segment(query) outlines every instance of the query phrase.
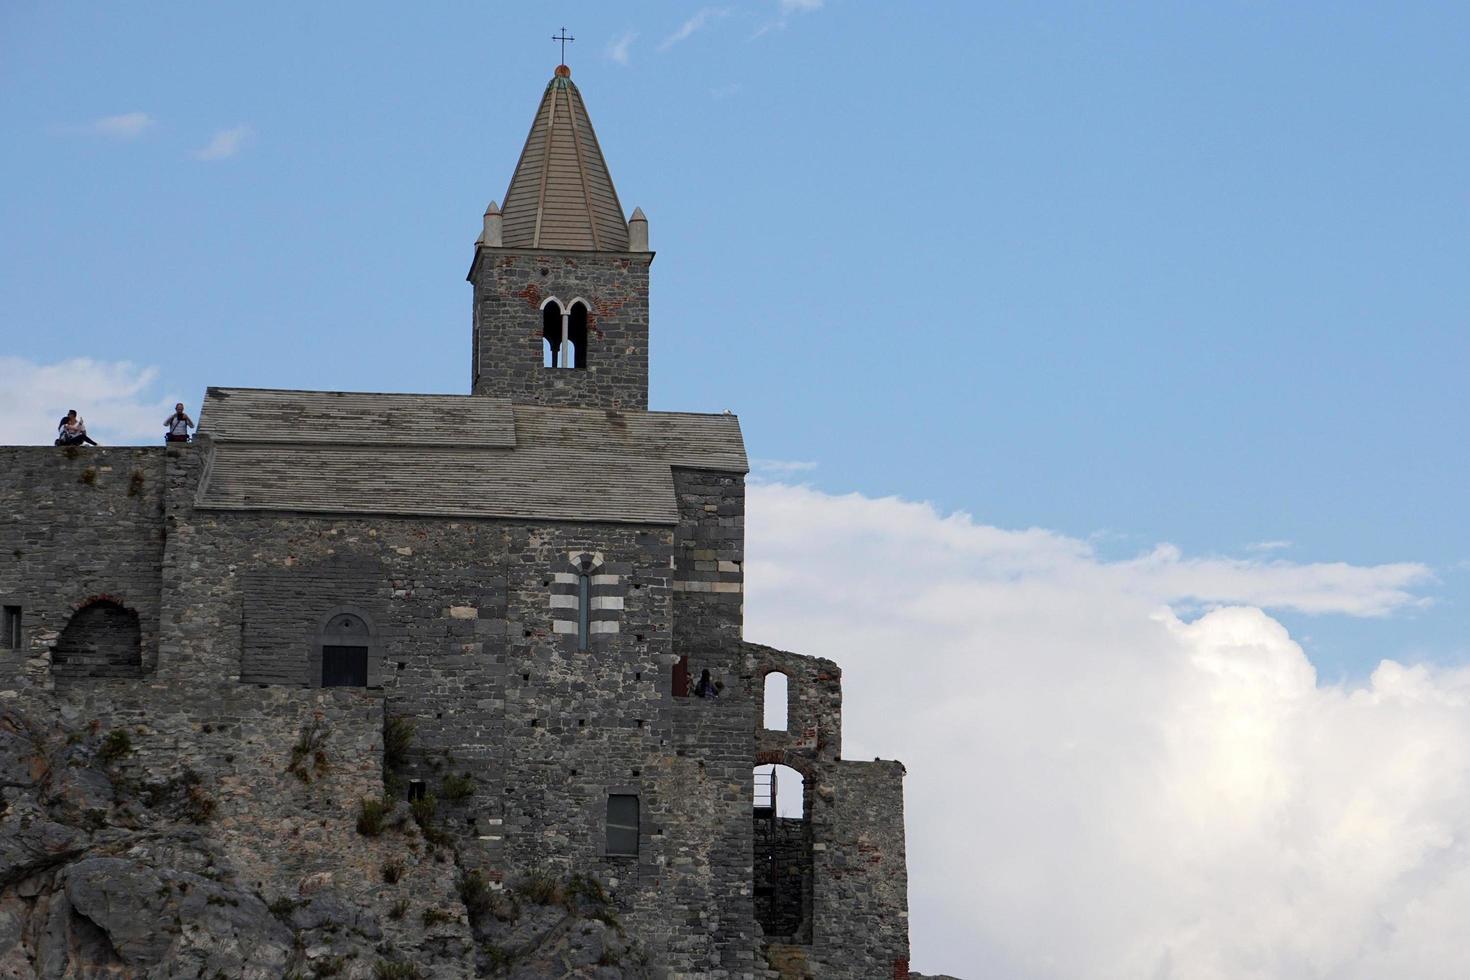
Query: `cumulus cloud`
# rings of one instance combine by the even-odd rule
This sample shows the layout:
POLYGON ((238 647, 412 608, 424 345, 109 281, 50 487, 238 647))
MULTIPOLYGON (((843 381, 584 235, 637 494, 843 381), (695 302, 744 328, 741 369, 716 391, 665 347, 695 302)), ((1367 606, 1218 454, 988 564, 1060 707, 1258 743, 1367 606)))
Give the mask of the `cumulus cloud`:
POLYGON ((713 22, 729 14, 729 9, 722 7, 703 7, 687 19, 659 45, 659 50, 664 51, 687 39, 713 22))
POLYGON ((217 131, 208 142, 193 154, 196 159, 210 161, 225 159, 232 157, 238 153, 253 134, 251 127, 242 124, 231 128, 217 131))
POLYGON ((1382 662, 1366 682, 1322 687, 1306 654, 1269 611, 1290 609, 1323 615, 1382 616, 1417 607, 1432 573, 1418 564, 1358 565, 1189 557, 1166 545, 1128 561, 1103 561, 1088 542, 1040 529, 1004 530, 920 504, 759 482, 749 488, 747 636, 838 661, 844 666, 846 756, 900 758, 905 762, 914 968, 963 976, 1180 980, 1470 976, 1470 949, 1459 939, 1461 914, 1470 894, 1470 671, 1382 662))
POLYGON ((763 458, 754 458, 749 461, 753 472, 759 475, 774 475, 779 476, 812 471, 818 468, 818 462, 805 460, 786 460, 763 458))
POLYGON ((174 395, 160 396, 153 393, 157 379, 157 370, 124 362, 103 362, 82 358, 51 364, 42 364, 16 357, 0 357, 0 445, 52 444, 58 419, 74 407, 86 422, 89 434, 104 444, 160 441, 163 422, 179 399, 174 395))
POLYGON ((146 112, 137 111, 99 118, 88 124, 84 129, 95 134, 117 139, 128 140, 136 138, 155 125, 155 120, 146 112))
POLYGON ((629 30, 613 38, 606 47, 606 54, 609 59, 620 65, 628 65, 630 61, 630 54, 631 46, 638 36, 637 32, 629 30))

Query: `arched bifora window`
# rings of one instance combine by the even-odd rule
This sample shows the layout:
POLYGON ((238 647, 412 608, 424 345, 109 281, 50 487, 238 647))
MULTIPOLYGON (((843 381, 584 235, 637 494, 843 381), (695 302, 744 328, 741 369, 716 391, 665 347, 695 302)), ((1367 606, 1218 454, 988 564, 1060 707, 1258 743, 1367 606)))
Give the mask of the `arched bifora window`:
POLYGON ((585 369, 587 365, 588 308, 581 300, 575 301, 566 310, 556 299, 549 299, 542 308, 543 330, 543 367, 585 369))
POLYGON ((375 684, 375 652, 378 645, 374 629, 365 615, 354 610, 336 610, 326 617, 316 645, 319 652, 319 660, 312 681, 322 687, 367 687, 375 684))

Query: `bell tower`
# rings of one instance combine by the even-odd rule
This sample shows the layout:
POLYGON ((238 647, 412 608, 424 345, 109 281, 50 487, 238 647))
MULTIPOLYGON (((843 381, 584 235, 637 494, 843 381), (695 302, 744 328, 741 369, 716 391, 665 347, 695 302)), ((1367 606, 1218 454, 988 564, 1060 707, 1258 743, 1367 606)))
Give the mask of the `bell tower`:
POLYGON ((640 208, 625 217, 584 103, 567 66, 560 65, 547 85, 501 207, 494 202, 487 208, 468 279, 473 285, 472 394, 511 398, 516 402, 573 407, 646 409, 648 400, 649 270, 654 255, 649 248, 647 222, 640 208))

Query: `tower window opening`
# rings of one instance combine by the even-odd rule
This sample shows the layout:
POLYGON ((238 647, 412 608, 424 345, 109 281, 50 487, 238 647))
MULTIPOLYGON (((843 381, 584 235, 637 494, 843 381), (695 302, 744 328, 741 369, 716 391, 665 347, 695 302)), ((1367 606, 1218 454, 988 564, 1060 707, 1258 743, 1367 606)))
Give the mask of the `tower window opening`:
POLYGON ((562 366, 564 318, 560 305, 553 301, 546 304, 542 309, 543 331, 543 366, 550 368, 562 366))
POLYGON ((566 360, 566 365, 582 371, 587 368, 588 309, 582 302, 574 302, 571 307, 568 318, 568 331, 571 350, 570 356, 566 360))
POLYGON ((764 697, 763 728, 772 731, 788 731, 788 677, 780 671, 773 671, 766 674, 764 681, 764 697))
POLYGON ((584 574, 579 576, 578 583, 579 589, 578 612, 578 650, 589 650, 590 642, 590 576, 584 574))

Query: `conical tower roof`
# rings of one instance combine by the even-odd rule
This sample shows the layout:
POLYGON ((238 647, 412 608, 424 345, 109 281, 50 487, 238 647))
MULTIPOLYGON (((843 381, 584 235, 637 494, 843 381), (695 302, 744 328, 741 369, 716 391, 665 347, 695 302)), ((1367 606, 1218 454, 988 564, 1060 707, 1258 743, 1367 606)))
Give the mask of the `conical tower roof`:
POLYGON ((503 210, 503 246, 509 248, 542 248, 623 251, 628 250, 628 229, 616 192, 580 92, 570 79, 570 69, 560 65, 545 91, 509 187, 503 210))

